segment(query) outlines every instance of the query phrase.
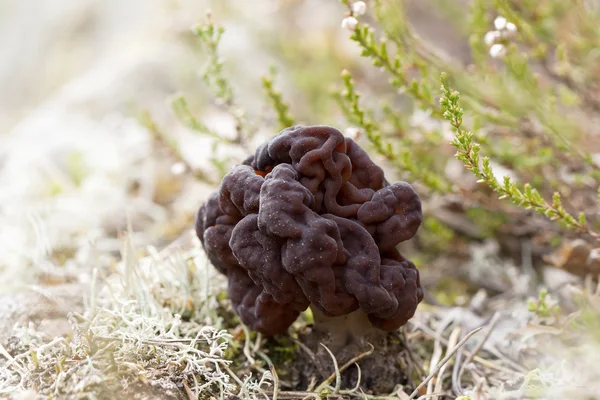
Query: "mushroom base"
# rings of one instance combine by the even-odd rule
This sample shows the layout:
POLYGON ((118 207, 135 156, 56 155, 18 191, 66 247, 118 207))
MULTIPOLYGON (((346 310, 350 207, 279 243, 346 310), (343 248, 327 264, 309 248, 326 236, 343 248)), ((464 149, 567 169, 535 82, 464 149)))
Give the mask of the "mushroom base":
POLYGON ((300 335, 299 339, 313 354, 302 348, 297 350, 296 363, 298 374, 298 388, 306 388, 312 380, 316 380, 317 384, 322 381, 335 371, 331 356, 321 344, 325 345, 334 355, 340 368, 347 362, 371 349, 370 344, 374 347, 372 354, 364 357, 358 362, 360 369, 360 385, 358 369, 354 364, 342 372, 342 389, 351 389, 359 384, 361 389, 378 393, 391 393, 397 385, 407 383, 408 365, 406 348, 399 332, 388 333, 373 327, 365 313, 358 311, 339 317, 327 317, 318 310, 312 309, 315 323, 311 331, 300 335))
POLYGON ((335 354, 345 347, 361 341, 366 342, 370 342, 377 341, 386 335, 386 332, 373 327, 368 318, 367 314, 359 310, 343 316, 335 317, 328 317, 319 310, 311 306, 315 325, 313 330, 327 340, 327 347, 335 354))

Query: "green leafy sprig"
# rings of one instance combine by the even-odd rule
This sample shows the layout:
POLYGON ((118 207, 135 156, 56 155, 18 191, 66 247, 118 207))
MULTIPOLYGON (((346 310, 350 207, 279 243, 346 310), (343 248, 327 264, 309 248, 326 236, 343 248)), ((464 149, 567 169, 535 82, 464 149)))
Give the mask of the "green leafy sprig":
POLYGON ((208 14, 206 23, 196 25, 193 30, 208 58, 207 66, 202 74, 202 78, 214 94, 218 101, 226 107, 228 112, 236 121, 236 133, 235 143, 242 144, 246 141, 252 130, 249 125, 246 119, 244 110, 237 105, 234 95, 234 91, 230 82, 225 76, 224 71, 224 63, 219 54, 219 46, 223 35, 225 31, 223 27, 214 24, 210 14, 208 14))
POLYGON ((530 209, 555 221, 560 221, 567 227, 585 232, 596 238, 600 238, 599 234, 591 230, 586 221, 585 215, 581 213, 576 217, 567 212, 564 207, 559 192, 554 192, 551 202, 547 202, 536 189, 526 182, 521 189, 506 175, 501 183, 497 180, 492 170, 489 157, 480 157, 480 144, 474 141, 474 134, 462 128, 464 110, 459 105, 459 92, 450 90, 446 75, 442 73, 441 78, 442 96, 440 100, 440 105, 444 111, 443 116, 454 127, 456 134, 451 144, 457 149, 456 157, 465 164, 465 168, 469 170, 478 178, 478 182, 487 184, 490 188, 500 195, 500 199, 508 199, 518 206, 526 209, 530 209))
POLYGON ((285 102, 283 100, 281 92, 275 89, 274 85, 274 81, 277 73, 276 69, 272 67, 269 72, 269 75, 262 77, 262 86, 268 98, 276 113, 280 130, 294 125, 295 123, 294 119, 289 110, 289 105, 285 102))
POLYGON ((348 120, 361 129, 376 152, 388 160, 392 165, 410 176, 411 180, 418 180, 434 192, 446 192, 450 191, 451 187, 450 183, 444 178, 436 173, 434 170, 423 165, 419 165, 413 158, 411 152, 411 143, 406 139, 396 139, 398 144, 402 147, 401 150, 397 150, 395 146, 382 135, 382 129, 373 116, 373 112, 362 107, 360 103, 360 94, 356 89, 350 73, 346 69, 341 73, 344 89, 340 92, 334 92, 333 95, 348 120))

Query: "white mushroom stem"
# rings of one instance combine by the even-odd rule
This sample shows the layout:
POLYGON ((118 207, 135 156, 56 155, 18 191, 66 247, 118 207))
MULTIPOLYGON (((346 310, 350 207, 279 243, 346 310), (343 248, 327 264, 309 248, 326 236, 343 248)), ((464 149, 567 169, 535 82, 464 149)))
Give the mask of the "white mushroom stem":
POLYGON ((331 351, 335 353, 342 348, 354 342, 364 339, 371 341, 386 334, 385 332, 374 327, 369 320, 367 314, 359 310, 353 312, 339 317, 328 317, 315 307, 311 307, 315 324, 315 331, 320 333, 325 337, 329 338, 328 343, 325 343, 331 351))

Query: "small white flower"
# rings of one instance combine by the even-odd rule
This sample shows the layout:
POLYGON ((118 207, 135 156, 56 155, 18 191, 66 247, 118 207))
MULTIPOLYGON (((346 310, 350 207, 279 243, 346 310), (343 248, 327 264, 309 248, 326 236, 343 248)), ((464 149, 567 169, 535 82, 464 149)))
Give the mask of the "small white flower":
POLYGON ((486 33, 484 37, 484 41, 486 45, 491 47, 494 43, 501 38, 501 33, 498 31, 491 31, 486 33))
POLYGON ((506 28, 507 24, 507 19, 501 16, 498 16, 494 21, 494 25, 497 31, 498 30, 503 30, 506 28))
POLYGON ((354 15, 363 15, 366 13, 366 9, 367 7, 365 2, 363 1, 356 1, 352 6, 352 11, 354 15))
POLYGON ((511 38, 515 37, 517 30, 517 29, 516 25, 510 22, 509 21, 506 25, 506 29, 505 29, 504 33, 506 37, 511 38))
POLYGON ((502 44, 494 44, 490 49, 489 53, 492 58, 503 58, 506 53, 506 47, 502 44))
POLYGON ((351 17, 348 17, 344 18, 341 25, 343 29, 347 29, 351 31, 357 30, 356 29, 358 24, 358 20, 356 18, 349 16, 351 17))
POLYGON ((176 176, 183 174, 185 172, 186 168, 185 164, 182 162, 178 162, 174 164, 173 164, 170 169, 172 174, 176 176))

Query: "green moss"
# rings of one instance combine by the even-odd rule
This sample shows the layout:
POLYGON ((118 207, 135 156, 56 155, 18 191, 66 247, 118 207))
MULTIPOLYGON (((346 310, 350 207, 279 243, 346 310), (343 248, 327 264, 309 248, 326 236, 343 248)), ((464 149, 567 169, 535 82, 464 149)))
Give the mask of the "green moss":
POLYGON ((270 359, 276 367, 280 366, 279 371, 284 371, 291 372, 292 369, 288 367, 293 363, 298 346, 294 342, 290 337, 281 335, 268 340, 266 346, 268 353, 270 359))
POLYGON ((431 290, 433 295, 439 303, 445 306, 458 306, 462 305, 477 291, 466 282, 448 275, 440 278, 431 290))

